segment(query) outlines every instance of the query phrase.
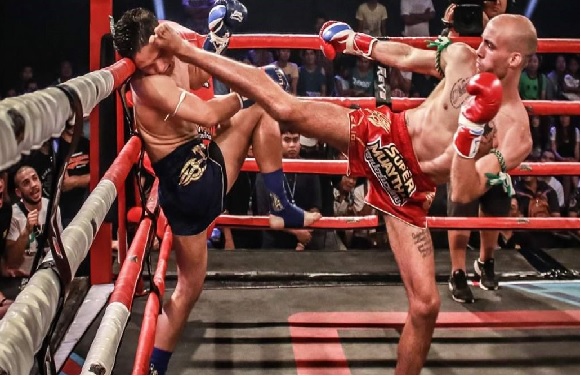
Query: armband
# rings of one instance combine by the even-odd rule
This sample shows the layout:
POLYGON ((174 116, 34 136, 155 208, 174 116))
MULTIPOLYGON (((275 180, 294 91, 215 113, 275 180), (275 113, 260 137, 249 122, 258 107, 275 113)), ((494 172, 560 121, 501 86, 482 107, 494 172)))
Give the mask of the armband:
POLYGON ((441 55, 442 51, 446 49, 452 42, 448 37, 440 36, 436 40, 430 41, 431 40, 425 41, 428 43, 426 47, 431 48, 436 47, 436 51, 435 66, 436 69, 440 74, 443 78, 445 76, 444 72, 441 66, 441 55))
POLYGON ((181 89, 181 91, 178 103, 177 104, 173 113, 171 114, 169 114, 169 113, 165 116, 164 121, 165 122, 171 117, 175 116, 181 105, 185 99, 187 94, 187 93, 185 90, 181 89))
POLYGON ((501 172, 506 173, 506 163, 504 158, 501 152, 497 149, 494 149, 494 148, 490 150, 490 154, 494 154, 498 161, 500 168, 501 172))
POLYGON ((500 185, 510 198, 514 195, 514 190, 512 184, 510 175, 504 172, 499 172, 499 174, 485 173, 487 180, 487 187, 491 187, 496 185, 500 185))

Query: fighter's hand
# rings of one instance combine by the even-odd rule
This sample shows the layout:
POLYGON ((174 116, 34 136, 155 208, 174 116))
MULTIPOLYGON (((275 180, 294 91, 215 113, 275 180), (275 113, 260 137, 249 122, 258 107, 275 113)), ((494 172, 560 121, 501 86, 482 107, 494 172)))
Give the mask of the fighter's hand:
POLYGON ((169 51, 173 53, 177 53, 184 44, 184 40, 178 33, 178 32, 167 23, 162 23, 154 29, 154 35, 150 36, 149 43, 161 49, 169 51))
POLYGON ((37 209, 34 209, 29 212, 27 216, 27 229, 29 233, 32 232, 33 228, 38 225, 38 214, 39 214, 37 209))
POLYGON ((232 34, 245 20, 247 16, 247 10, 245 6, 237 0, 216 0, 208 15, 208 24, 209 32, 204 42, 203 48, 207 51, 223 54, 229 43, 229 39, 232 34))
POLYGON ((353 29, 347 24, 343 22, 333 21, 328 21, 322 25, 319 36, 320 40, 320 49, 328 60, 333 60, 337 53, 343 52, 354 55, 363 56, 370 59, 373 46, 377 41, 377 39, 365 34, 359 33, 355 33, 353 29))
POLYGON ((466 88, 468 93, 472 95, 462 105, 459 118, 459 125, 454 137, 454 145, 457 153, 464 158, 474 158, 478 151, 481 138, 484 132, 485 125, 495 117, 499 110, 502 100, 502 87, 498 78, 492 73, 484 72, 473 76, 468 83, 466 88))
POLYGON ((474 75, 469 81, 466 88, 468 93, 473 96, 466 100, 463 106, 462 111, 465 117, 469 120, 475 123, 484 124, 493 119, 499 111, 503 96, 502 87, 499 79, 492 73, 485 72, 474 75))

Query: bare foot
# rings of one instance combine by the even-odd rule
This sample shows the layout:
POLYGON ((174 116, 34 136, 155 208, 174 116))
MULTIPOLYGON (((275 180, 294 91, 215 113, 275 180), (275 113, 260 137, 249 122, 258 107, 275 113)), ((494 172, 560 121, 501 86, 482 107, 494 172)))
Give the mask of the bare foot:
MULTIPOLYGON (((285 228, 285 222, 283 217, 271 214, 269 217, 269 224, 271 228, 276 229, 281 229, 285 228)), ((322 216, 320 213, 304 212, 303 227, 310 225, 321 218, 322 216)))

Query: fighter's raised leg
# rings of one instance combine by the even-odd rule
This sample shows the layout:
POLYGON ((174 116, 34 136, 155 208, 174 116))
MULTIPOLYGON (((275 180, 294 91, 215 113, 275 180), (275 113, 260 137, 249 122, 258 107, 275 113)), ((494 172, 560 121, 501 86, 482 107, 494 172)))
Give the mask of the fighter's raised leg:
POLYGON ((252 99, 259 104, 275 119, 289 124, 296 131, 306 136, 321 139, 343 152, 347 151, 349 140, 349 130, 350 124, 348 115, 351 110, 333 104, 299 100, 295 97, 287 93, 260 68, 249 66, 224 57, 209 53, 193 46, 185 41, 174 31, 162 24, 156 28, 156 35, 150 38, 150 42, 161 48, 168 49, 184 62, 195 65, 219 79, 241 95, 252 99))

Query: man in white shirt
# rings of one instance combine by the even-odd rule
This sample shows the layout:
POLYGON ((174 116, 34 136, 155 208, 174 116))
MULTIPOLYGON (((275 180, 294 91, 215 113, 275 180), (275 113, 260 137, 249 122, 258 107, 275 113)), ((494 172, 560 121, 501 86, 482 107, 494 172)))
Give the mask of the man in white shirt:
POLYGON ((367 0, 359 6, 356 12, 357 26, 357 31, 376 37, 387 36, 386 27, 386 21, 388 17, 386 6, 379 4, 377 0, 367 0))
MULTIPOLYGON (((46 220, 47 210, 49 203, 48 199, 42 197, 42 183, 35 170, 29 166, 22 166, 17 171, 14 177, 15 191, 20 200, 12 206, 13 212, 9 231, 7 237, 6 246, 10 253, 20 255, 19 260, 11 265, 6 265, 8 269, 3 272, 9 276, 27 276, 31 274, 33 263, 38 246, 39 236, 46 236, 46 232, 43 227, 46 220)), ((57 209, 57 221, 61 230, 62 230, 61 218, 59 209, 57 209)), ((49 248, 47 243, 45 243, 44 251, 47 252, 49 248)))
POLYGON ((401 15, 405 26, 403 35, 407 37, 415 37, 430 36, 429 21, 435 16, 435 12, 432 0, 401 0, 401 15))

